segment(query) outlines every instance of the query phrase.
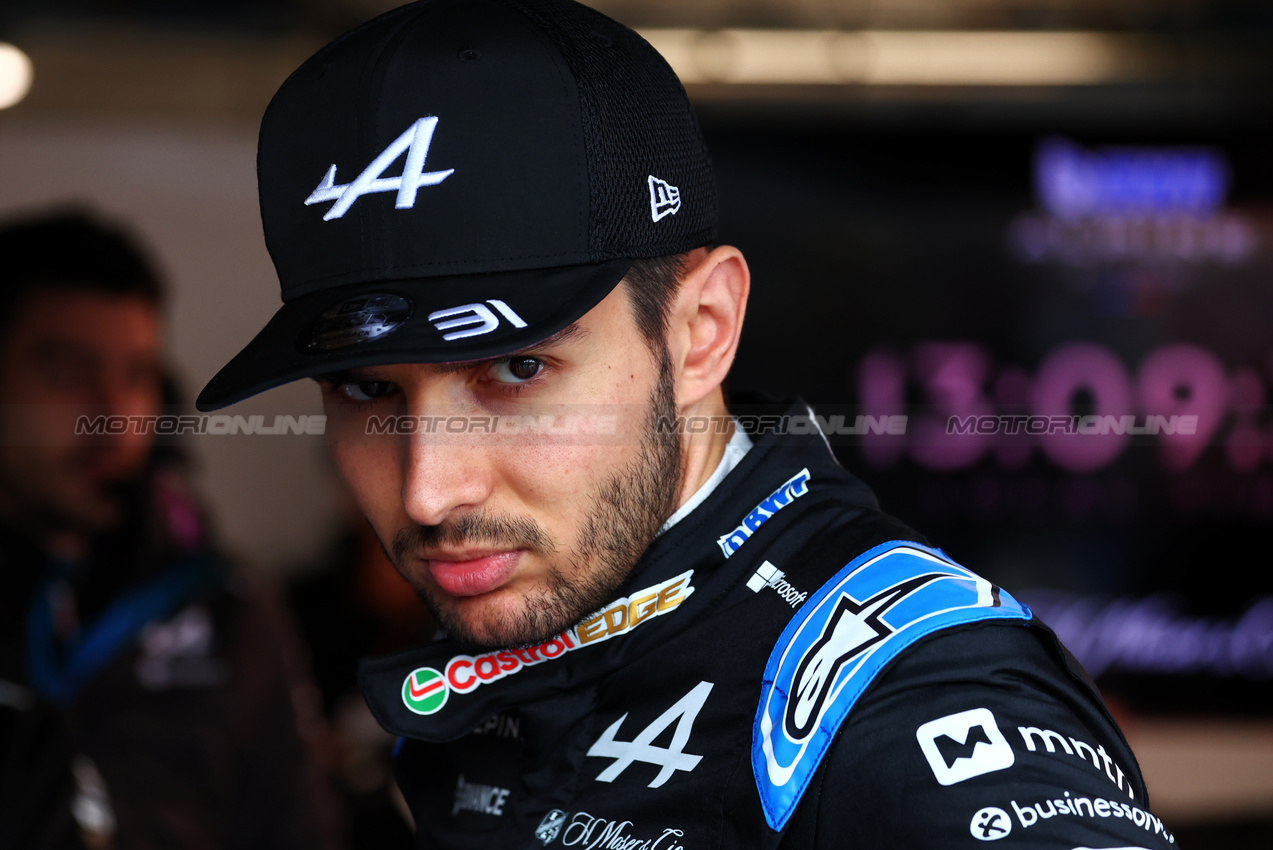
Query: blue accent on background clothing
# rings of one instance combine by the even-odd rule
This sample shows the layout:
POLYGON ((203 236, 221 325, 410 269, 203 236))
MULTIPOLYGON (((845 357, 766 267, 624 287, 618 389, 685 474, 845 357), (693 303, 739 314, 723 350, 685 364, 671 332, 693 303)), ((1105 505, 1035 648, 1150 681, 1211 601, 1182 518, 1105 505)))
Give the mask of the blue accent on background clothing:
POLYGON ((30 683, 45 698, 59 704, 70 704, 78 691, 126 647, 131 645, 148 623, 165 621, 187 604, 219 584, 222 579, 221 563, 213 554, 202 552, 181 559, 159 577, 124 595, 114 602, 91 624, 60 647, 55 636, 53 621, 53 596, 57 584, 63 580, 62 572, 54 568, 35 594, 28 610, 27 625, 28 658, 30 683))

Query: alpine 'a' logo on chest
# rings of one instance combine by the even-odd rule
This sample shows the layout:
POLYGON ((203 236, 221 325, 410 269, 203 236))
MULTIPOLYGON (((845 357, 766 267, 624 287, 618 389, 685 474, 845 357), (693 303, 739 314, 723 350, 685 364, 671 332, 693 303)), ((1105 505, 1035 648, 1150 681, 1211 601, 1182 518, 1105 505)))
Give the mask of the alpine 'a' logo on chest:
POLYGON ((629 714, 624 714, 607 728, 587 752, 586 756, 615 759, 595 779, 601 782, 612 782, 636 761, 659 766, 660 771, 647 787, 659 788, 678 770, 690 772, 698 765, 703 756, 685 753, 684 749, 689 742, 694 722, 714 687, 713 683, 702 681, 653 721, 630 742, 617 740, 616 736, 629 714), (666 747, 655 746, 654 742, 675 720, 676 724, 670 745, 666 747))
POLYGON ((362 195, 392 191, 397 193, 395 205, 397 209, 413 208, 419 187, 439 184, 452 174, 456 169, 426 172, 423 169, 438 121, 438 117, 430 116, 417 120, 375 158, 354 180, 346 184, 335 184, 337 165, 333 163, 317 187, 305 200, 306 206, 329 201, 337 201, 322 218, 326 221, 342 217, 362 195), (405 151, 407 155, 401 176, 385 178, 381 176, 405 151))

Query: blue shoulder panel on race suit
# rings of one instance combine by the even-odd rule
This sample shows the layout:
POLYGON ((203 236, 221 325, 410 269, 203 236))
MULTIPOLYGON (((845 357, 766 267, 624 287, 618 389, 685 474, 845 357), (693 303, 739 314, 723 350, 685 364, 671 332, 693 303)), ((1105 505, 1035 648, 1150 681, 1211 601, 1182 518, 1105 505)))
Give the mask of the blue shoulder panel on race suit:
POLYGON ((982 577, 948 560, 942 552, 909 541, 893 541, 874 547, 850 562, 816 592, 786 626, 766 665, 760 702, 753 728, 752 767, 768 824, 780 831, 789 820, 838 729, 866 688, 887 664, 916 641, 940 629, 981 620, 1030 620, 1029 609, 982 577))

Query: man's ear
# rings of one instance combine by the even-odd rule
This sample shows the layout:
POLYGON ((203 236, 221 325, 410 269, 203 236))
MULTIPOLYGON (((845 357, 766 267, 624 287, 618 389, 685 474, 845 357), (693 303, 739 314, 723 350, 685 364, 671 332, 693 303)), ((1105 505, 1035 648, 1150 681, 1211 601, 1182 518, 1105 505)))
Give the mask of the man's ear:
POLYGON ((696 404, 718 388, 732 365, 743 325, 750 284, 750 272, 743 254, 734 246, 720 246, 704 253, 695 251, 669 316, 668 346, 676 376, 676 402, 679 408, 696 404))

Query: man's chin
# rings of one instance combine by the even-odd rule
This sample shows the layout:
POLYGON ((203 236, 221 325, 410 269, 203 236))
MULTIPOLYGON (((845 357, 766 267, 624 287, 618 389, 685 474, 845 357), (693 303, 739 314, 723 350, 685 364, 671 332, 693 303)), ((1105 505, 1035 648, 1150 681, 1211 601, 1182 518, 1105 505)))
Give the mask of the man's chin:
POLYGON ((434 593, 420 593, 445 636, 467 651, 489 651, 534 646, 553 639, 568 629, 583 616, 533 605, 508 592, 495 591, 478 597, 449 597, 444 600, 436 598, 434 593))

